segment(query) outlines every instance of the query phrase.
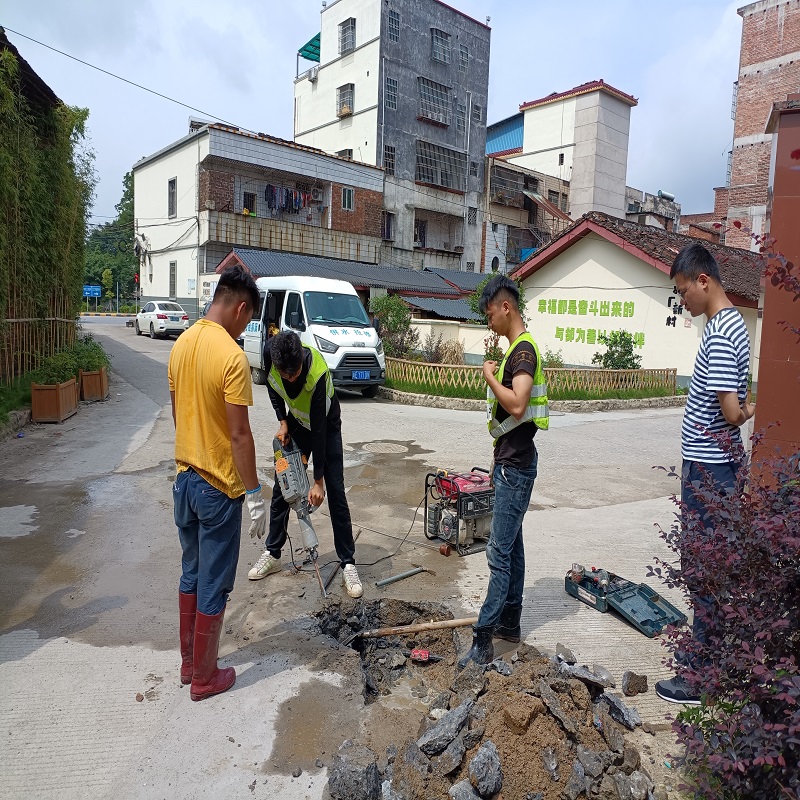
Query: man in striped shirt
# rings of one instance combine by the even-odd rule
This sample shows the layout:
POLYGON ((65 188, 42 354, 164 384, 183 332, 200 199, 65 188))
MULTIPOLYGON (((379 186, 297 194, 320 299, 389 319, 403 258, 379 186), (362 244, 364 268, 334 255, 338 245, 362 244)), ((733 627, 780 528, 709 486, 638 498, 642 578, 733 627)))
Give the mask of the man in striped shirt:
MULTIPOLYGON (((734 491, 739 465, 736 454, 741 448, 740 426, 752 417, 755 409, 748 399, 748 377, 750 357, 750 340, 743 319, 728 298, 721 282, 718 265, 709 251, 698 242, 684 247, 674 261, 670 274, 685 307, 692 317, 705 315, 707 319, 690 384, 682 427, 682 449, 681 498, 685 514, 695 514, 702 522, 708 513, 694 490, 709 476, 722 491, 734 491)), ((700 699, 679 674, 674 679, 656 682, 656 694, 664 700, 691 705, 699 705, 700 699)), ((689 585, 694 608, 693 637, 700 642, 705 641, 705 624, 698 617, 698 607, 711 611, 711 600, 698 595, 689 585)))

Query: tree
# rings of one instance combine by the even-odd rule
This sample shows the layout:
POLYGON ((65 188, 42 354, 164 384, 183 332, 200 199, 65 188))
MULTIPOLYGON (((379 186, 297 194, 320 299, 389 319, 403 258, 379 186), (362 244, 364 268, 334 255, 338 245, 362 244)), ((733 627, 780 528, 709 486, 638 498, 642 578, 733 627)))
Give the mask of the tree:
POLYGON ((87 238, 84 282, 88 284, 102 284, 107 290, 115 286, 118 280, 121 297, 133 296, 136 287, 134 276, 138 269, 138 262, 133 250, 134 223, 133 210, 133 174, 129 172, 123 177, 123 195, 116 205, 117 217, 112 221, 96 227, 87 238), (103 274, 110 270, 111 276, 110 285, 106 286, 103 274))
POLYGON ((608 347, 605 353, 596 352, 592 359, 592 363, 601 364, 604 369, 639 369, 642 361, 642 356, 634 354, 634 337, 630 332, 623 330, 613 331, 609 334, 599 334, 598 341, 608 347))
POLYGON ((403 358, 419 346, 419 332, 411 327, 411 313, 409 308, 398 295, 387 295, 373 298, 370 302, 370 312, 377 316, 381 327, 381 336, 387 357, 403 358))

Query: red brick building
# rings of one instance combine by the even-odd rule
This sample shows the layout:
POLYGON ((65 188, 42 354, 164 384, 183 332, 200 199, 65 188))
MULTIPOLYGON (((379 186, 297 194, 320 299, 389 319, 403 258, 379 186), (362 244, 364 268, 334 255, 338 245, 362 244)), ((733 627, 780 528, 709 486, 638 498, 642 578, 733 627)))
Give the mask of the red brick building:
MULTIPOLYGON (((760 0, 737 9, 743 21, 739 72, 734 88, 732 111, 734 118, 734 138, 727 185, 715 189, 714 221, 722 224, 722 238, 725 244, 735 247, 755 247, 750 233, 763 234, 766 217, 770 164, 773 135, 764 132, 774 102, 785 100, 788 94, 800 91, 800 0, 760 0), (733 222, 741 222, 742 228, 734 227, 733 222)), ((699 225, 708 231, 708 215, 685 215, 682 219, 681 232, 688 232, 688 225, 699 225)))

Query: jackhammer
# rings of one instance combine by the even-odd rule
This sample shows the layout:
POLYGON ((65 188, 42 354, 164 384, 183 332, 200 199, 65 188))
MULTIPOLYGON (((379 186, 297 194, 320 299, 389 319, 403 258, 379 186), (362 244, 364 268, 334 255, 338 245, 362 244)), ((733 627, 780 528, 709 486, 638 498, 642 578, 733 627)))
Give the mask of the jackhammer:
POLYGON ((285 447, 278 438, 273 438, 273 444, 276 478, 285 501, 296 513, 301 532, 304 546, 314 567, 323 597, 327 597, 327 593, 321 577, 318 561, 318 539, 310 520, 310 515, 315 509, 309 501, 310 482, 307 472, 307 459, 292 440, 285 447))

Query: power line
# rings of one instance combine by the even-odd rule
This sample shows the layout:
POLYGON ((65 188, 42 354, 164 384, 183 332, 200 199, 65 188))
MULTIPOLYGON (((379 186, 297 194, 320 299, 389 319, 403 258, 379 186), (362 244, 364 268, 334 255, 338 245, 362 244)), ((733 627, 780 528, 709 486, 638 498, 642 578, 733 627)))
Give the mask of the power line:
POLYGON ((8 31, 68 58, 135 87, 194 111, 205 116, 210 117, 232 127, 238 127, 220 117, 187 104, 137 83, 83 60, 17 31, 6 26, 2 26, 8 31))

